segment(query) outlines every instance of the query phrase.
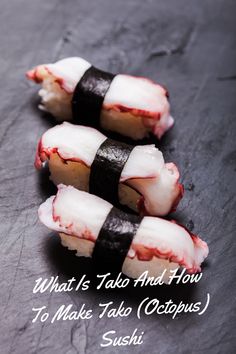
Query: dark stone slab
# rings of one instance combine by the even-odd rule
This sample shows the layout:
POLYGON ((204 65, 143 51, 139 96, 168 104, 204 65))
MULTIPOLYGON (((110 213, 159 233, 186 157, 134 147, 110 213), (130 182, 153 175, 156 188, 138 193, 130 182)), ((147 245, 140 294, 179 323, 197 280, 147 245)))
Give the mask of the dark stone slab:
POLYGON ((219 0, 195 1, 191 0, 143 1, 107 0, 95 1, 21 1, 13 0, 1 3, 0 22, 0 84, 1 88, 0 107, 0 164, 1 253, 0 257, 1 271, 0 304, 1 310, 0 353, 7 353, 122 353, 197 353, 234 353, 236 348, 235 330, 235 260, 236 248, 235 235, 236 115, 236 83, 235 2, 219 0), (79 259, 60 245, 57 236, 49 231, 38 222, 37 209, 40 203, 54 191, 46 175, 40 175, 34 170, 33 163, 37 140, 44 131, 54 123, 52 119, 37 110, 36 88, 25 80, 23 73, 34 65, 73 55, 85 57, 100 69, 146 76, 159 81, 169 88, 173 114, 176 119, 176 125, 163 139, 159 145, 168 161, 175 161, 180 168, 182 180, 186 187, 185 196, 174 216, 179 221, 186 224, 209 243, 210 253, 204 268, 202 280, 194 286, 190 285, 144 288, 139 291, 131 286, 123 290, 101 291, 92 288, 84 292, 32 294, 32 290, 38 276, 47 277, 59 275, 61 281, 66 281, 72 276, 79 278, 85 272, 89 278, 91 271, 91 262, 85 259, 79 259), (167 316, 151 316, 138 320, 134 314, 127 318, 64 321, 52 324, 46 323, 32 323, 32 308, 46 305, 52 314, 60 304, 72 304, 78 309, 83 302, 97 313, 99 302, 113 301, 117 304, 123 300, 135 309, 140 301, 146 296, 179 301, 204 301, 207 293, 211 295, 210 305, 204 315, 182 314, 174 320, 167 316), (143 345, 137 347, 101 348, 99 344, 103 333, 114 328, 119 334, 131 333, 135 328, 145 332, 143 345))

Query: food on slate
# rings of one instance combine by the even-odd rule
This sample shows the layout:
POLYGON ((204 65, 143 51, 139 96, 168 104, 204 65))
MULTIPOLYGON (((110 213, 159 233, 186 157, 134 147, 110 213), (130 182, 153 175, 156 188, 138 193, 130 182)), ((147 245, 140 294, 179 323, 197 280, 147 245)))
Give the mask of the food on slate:
POLYGON ((99 126, 107 130, 113 131, 135 139, 141 139, 152 133, 159 138, 172 126, 174 121, 170 114, 170 108, 168 100, 168 92, 161 86, 146 78, 120 74, 114 75, 97 69, 84 59, 77 57, 72 57, 61 60, 53 64, 46 64, 40 65, 27 72, 27 77, 43 86, 39 91, 41 98, 40 108, 53 114, 59 121, 66 120, 72 120, 78 124, 97 127, 99 126))
POLYGON ((78 190, 71 186, 59 185, 57 195, 49 198, 39 207, 39 218, 48 228, 59 232, 62 244, 72 250, 76 250, 78 256, 92 257, 98 271, 102 264, 102 269, 108 272, 120 270, 128 276, 135 278, 141 275, 144 271, 148 270, 150 276, 158 276, 167 268, 167 273, 172 269, 183 267, 192 274, 201 270, 200 266, 208 254, 207 244, 198 237, 190 233, 183 227, 175 223, 156 217, 146 216, 142 217, 125 213, 115 208, 109 203, 98 197, 88 193, 78 190))
POLYGON ((65 122, 63 124, 55 126, 44 133, 38 145, 35 162, 36 168, 41 168, 44 161, 48 161, 49 166, 51 173, 51 178, 55 184, 63 183, 67 185, 72 185, 79 189, 90 192, 103 198, 116 205, 120 204, 125 205, 143 215, 164 215, 174 210, 183 194, 183 188, 179 181, 179 173, 177 167, 172 163, 165 163, 161 152, 153 145, 146 145, 132 146, 109 139, 104 135, 93 128, 75 125, 65 122))

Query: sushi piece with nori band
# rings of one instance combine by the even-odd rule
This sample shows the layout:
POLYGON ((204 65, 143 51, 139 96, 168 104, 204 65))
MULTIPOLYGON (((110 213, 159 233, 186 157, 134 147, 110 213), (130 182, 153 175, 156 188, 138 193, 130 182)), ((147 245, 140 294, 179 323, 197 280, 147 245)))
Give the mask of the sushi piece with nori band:
POLYGON ((112 272, 120 272, 122 268, 123 263, 126 257, 130 247, 133 239, 140 225, 142 218, 136 215, 128 214, 114 207, 110 211, 99 233, 93 250, 92 257, 95 266, 98 271, 103 273, 112 272))
POLYGON ((170 107, 167 90, 160 85, 147 78, 121 74, 115 75, 98 71, 98 69, 93 69, 91 64, 87 61, 78 57, 72 57, 60 60, 55 63, 39 65, 27 72, 27 78, 42 86, 38 93, 41 98, 41 102, 39 108, 50 113, 59 121, 71 121, 75 118, 75 123, 78 124, 88 125, 96 123, 99 114, 99 126, 103 129, 115 132, 133 139, 142 139, 146 137, 151 133, 160 139, 165 132, 173 125, 174 121, 170 113, 170 107), (78 106, 81 102, 81 108, 78 106), (80 92, 82 95, 80 99, 80 92))
POLYGON ((65 122, 60 125, 55 126, 44 133, 39 141, 35 159, 35 165, 37 169, 41 169, 47 161, 48 163, 52 181, 57 185, 61 183, 68 185, 72 185, 77 188, 86 191, 91 191, 95 194, 101 195, 106 199, 113 202, 114 195, 117 196, 117 187, 119 203, 143 215, 165 215, 175 210, 183 195, 183 187, 179 180, 179 172, 174 163, 165 163, 162 153, 153 145, 143 145, 131 146, 112 141, 112 145, 108 146, 105 142, 108 138, 94 128, 76 125, 65 122), (110 195, 105 191, 111 188, 111 183, 114 188, 110 195), (105 143, 104 150, 98 149, 105 143))
POLYGON ((115 205, 119 205, 119 199, 118 190, 120 178, 123 169, 134 147, 130 145, 123 143, 118 142, 111 139, 106 139, 101 145, 98 150, 96 154, 90 169, 89 188, 90 193, 94 194, 106 200, 107 200, 115 205))
MULTIPOLYGON (((166 275, 172 270, 181 267, 185 268, 190 273, 195 273, 201 271, 201 264, 208 255, 208 247, 206 243, 175 222, 156 217, 144 216, 139 224, 135 219, 132 240, 122 265, 121 271, 126 275, 133 278, 139 277, 144 271, 148 271, 149 276, 158 276, 162 274, 165 269, 166 275), (137 224, 137 231, 135 231, 137 224)), ((59 233, 63 246, 67 247, 71 250, 76 250, 78 256, 92 257, 99 234, 113 207, 113 205, 98 197, 70 186, 59 185, 57 194, 46 200, 39 208, 39 217, 42 223, 50 229, 59 233)), ((118 231, 112 222, 108 226, 109 232, 119 233, 119 238, 123 232, 124 238, 126 232, 130 230, 130 223, 126 224, 128 229, 118 226, 118 231)), ((99 252, 101 257, 106 257, 107 250, 99 252)), ((122 214, 120 224, 124 222, 124 214, 122 214)), ((108 243, 110 249, 113 245, 111 239, 108 243)), ((117 214, 115 223, 119 225, 118 221, 119 215, 117 214)), ((124 254, 122 249, 122 258, 124 254)), ((130 216, 126 217, 130 220, 130 216)))
POLYGON ((95 127, 99 127, 99 122, 104 98, 115 75, 103 71, 91 66, 84 74, 76 86, 74 92, 72 100, 72 107, 73 121, 83 125, 87 125, 95 127))

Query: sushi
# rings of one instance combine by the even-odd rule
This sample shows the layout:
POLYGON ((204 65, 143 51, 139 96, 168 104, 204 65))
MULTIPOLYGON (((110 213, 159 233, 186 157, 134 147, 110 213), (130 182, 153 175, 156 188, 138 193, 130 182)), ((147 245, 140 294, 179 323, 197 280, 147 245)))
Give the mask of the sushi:
POLYGON ((144 271, 148 271, 149 276, 159 276, 166 269, 167 274, 172 270, 181 267, 185 268, 189 273, 195 273, 201 271, 201 264, 208 255, 208 245, 198 237, 190 233, 183 227, 175 223, 156 217, 147 216, 143 217, 125 213, 114 207, 109 203, 98 197, 70 186, 59 185, 57 194, 46 200, 39 208, 39 217, 42 223, 50 229, 58 232, 63 246, 71 250, 76 250, 78 256, 92 257, 97 271, 101 269, 103 272, 120 271, 132 278, 138 278, 144 271))
POLYGON ((77 124, 81 124, 89 126, 98 127, 130 137, 133 139, 142 139, 146 137, 151 133, 160 138, 172 126, 174 121, 170 114, 170 106, 168 100, 168 91, 158 84, 146 78, 120 74, 114 75, 103 71, 96 68, 84 59, 77 57, 72 57, 57 61, 56 63, 39 65, 26 73, 27 78, 43 86, 38 92, 41 98, 40 109, 49 112, 60 121, 72 121, 77 124))
POLYGON ((68 185, 72 185, 77 188, 99 196, 115 205, 122 204, 143 215, 147 215, 162 216, 174 211, 183 195, 183 187, 179 182, 179 173, 177 167, 172 163, 165 163, 162 153, 153 145, 144 145, 134 146, 122 143, 109 139, 94 128, 76 125, 65 122, 50 129, 44 133, 39 142, 36 154, 35 163, 36 168, 39 169, 48 161, 52 181, 57 185, 61 183, 68 185))

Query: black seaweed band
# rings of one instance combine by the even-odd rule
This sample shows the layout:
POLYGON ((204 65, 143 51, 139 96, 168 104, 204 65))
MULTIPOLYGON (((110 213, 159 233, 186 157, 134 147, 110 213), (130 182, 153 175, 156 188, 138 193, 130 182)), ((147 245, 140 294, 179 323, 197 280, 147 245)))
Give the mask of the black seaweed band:
POLYGON ((84 74, 78 83, 75 89, 72 100, 72 110, 73 118, 74 122, 78 124, 91 126, 95 127, 99 125, 100 115, 104 98, 115 75, 114 74, 108 73, 91 66, 84 74))
POLYGON ((98 150, 95 157, 90 169, 90 173, 89 188, 90 193, 94 194, 110 202, 114 205, 118 205, 119 201, 118 190, 120 177, 125 164, 127 161, 134 146, 112 140, 113 139, 106 139, 101 145, 98 150))
POLYGON ((142 220, 142 217, 136 215, 128 214, 114 207, 113 207, 109 213, 100 231, 95 244, 92 257, 95 264, 97 272, 121 272, 123 263, 131 245, 133 238, 136 234, 142 220))

